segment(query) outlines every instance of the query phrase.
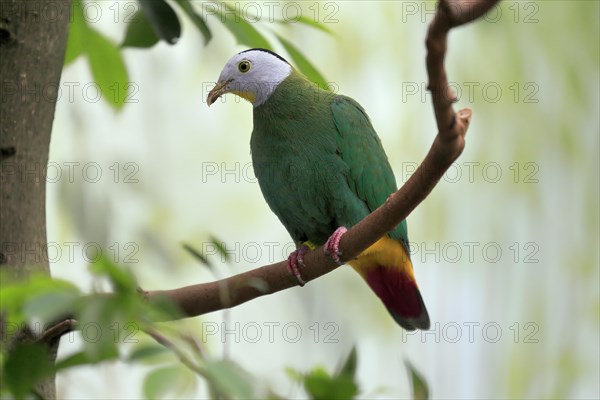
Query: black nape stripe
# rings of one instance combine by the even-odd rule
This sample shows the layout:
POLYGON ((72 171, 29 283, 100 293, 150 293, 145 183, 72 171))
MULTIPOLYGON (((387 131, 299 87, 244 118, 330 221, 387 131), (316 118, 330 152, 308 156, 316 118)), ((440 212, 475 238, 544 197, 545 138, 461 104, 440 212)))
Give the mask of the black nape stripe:
POLYGON ((290 65, 288 61, 276 53, 270 50, 262 48, 253 48, 241 52, 238 54, 241 54, 252 51, 261 51, 272 55, 276 57, 287 64, 290 65))

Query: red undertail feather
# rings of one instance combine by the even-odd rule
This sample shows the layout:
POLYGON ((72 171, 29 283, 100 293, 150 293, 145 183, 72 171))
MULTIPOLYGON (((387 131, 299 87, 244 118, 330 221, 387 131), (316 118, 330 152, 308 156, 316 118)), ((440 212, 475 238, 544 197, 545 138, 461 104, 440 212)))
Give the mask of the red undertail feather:
POLYGON ((377 265, 377 266, 366 269, 366 273, 365 277, 367 282, 372 289, 382 301, 396 322, 406 330, 425 329, 429 329, 430 323, 429 317, 421 295, 414 278, 403 272, 402 269, 377 265))

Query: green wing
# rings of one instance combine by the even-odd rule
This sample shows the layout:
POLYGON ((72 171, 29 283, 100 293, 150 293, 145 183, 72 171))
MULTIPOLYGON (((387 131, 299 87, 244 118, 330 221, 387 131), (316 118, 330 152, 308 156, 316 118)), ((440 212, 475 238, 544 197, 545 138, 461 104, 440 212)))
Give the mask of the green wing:
MULTIPOLYGON (((353 99, 343 96, 338 96, 331 102, 331 109, 337 131, 337 150, 339 155, 349 168, 348 172, 347 181, 351 192, 363 202, 371 212, 384 203, 390 194, 397 190, 396 181, 381 142, 363 108, 353 99)), ((389 233, 392 238, 400 240, 408 247, 408 238, 406 221, 404 219, 395 229, 389 233)), ((350 215, 345 218, 357 222, 365 215, 350 215)), ((339 199, 344 202, 349 199, 339 199)))

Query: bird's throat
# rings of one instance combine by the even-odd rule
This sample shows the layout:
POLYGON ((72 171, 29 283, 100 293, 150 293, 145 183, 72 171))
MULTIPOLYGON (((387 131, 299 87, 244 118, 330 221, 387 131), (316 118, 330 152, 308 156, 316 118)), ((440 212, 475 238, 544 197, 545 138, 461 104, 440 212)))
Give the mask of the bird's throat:
POLYGON ((243 98, 253 104, 256 100, 256 94, 249 91, 232 89, 231 92, 232 93, 243 98))

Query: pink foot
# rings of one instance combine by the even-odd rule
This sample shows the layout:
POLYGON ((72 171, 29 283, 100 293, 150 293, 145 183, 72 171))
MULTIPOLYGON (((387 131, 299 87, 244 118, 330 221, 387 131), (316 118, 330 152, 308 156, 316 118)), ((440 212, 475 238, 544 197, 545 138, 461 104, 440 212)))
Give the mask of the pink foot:
POLYGON ((304 268, 304 256, 310 249, 307 245, 303 244, 303 245, 289 255, 288 260, 288 270, 291 274, 295 276, 300 286, 304 286, 306 282, 303 279, 300 272, 300 267, 304 268))
POLYGON ((339 266, 345 264, 339 259, 342 254, 339 248, 340 241, 343 235, 347 232, 347 228, 343 227, 337 228, 327 241, 324 246, 324 250, 325 254, 331 257, 339 266))

